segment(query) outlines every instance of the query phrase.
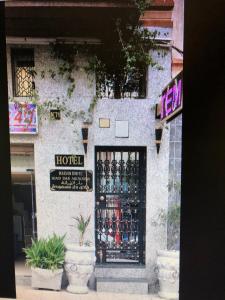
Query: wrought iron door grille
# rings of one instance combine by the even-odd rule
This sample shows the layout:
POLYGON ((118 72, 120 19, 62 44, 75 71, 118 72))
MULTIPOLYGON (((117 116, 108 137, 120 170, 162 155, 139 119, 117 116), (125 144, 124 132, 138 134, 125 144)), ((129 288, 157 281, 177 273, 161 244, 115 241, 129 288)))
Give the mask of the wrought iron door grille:
POLYGON ((144 263, 144 246, 145 224, 145 156, 143 151, 128 151, 96 151, 96 254, 98 263, 118 262, 125 263, 144 263))

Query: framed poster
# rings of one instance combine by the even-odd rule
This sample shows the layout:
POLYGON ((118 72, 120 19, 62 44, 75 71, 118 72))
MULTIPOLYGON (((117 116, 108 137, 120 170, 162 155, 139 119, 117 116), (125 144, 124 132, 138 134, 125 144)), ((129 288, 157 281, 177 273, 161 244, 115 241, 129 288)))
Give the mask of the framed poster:
POLYGON ((38 132, 38 126, 37 109, 37 105, 32 103, 9 103, 9 120, 10 134, 37 134, 38 132))

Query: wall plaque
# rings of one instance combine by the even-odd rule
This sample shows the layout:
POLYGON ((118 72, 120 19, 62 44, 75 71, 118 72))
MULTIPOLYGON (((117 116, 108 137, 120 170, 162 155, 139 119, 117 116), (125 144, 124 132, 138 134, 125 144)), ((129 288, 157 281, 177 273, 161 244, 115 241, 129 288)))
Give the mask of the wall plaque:
POLYGON ((128 121, 120 120, 122 121, 116 120, 115 123, 115 137, 128 138, 129 136, 129 123, 128 121))
POLYGON ((52 110, 50 110, 50 116, 51 120, 60 120, 61 118, 60 110, 56 109, 52 110))
POLYGON ((110 128, 110 119, 106 118, 99 118, 99 127, 102 128, 110 128))
POLYGON ((55 166, 73 167, 84 167, 84 155, 70 155, 56 154, 55 157, 55 166))
POLYGON ((71 170, 57 169, 55 170, 50 170, 50 190, 53 191, 68 191, 91 192, 93 188, 92 177, 92 171, 82 170, 71 170))

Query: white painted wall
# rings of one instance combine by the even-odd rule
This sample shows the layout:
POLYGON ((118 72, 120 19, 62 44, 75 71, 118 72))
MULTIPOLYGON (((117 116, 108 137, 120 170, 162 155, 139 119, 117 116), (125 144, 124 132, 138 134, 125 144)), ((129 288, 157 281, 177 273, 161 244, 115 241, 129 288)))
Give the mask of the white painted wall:
MULTIPOLYGON (((155 57, 163 67, 162 72, 150 67, 148 74, 148 98, 140 100, 100 100, 94 111, 92 124, 89 131, 89 140, 87 157, 85 161, 85 169, 94 170, 94 145, 147 146, 147 152, 146 228, 146 265, 147 275, 152 281, 156 257, 156 250, 166 248, 166 228, 162 226, 154 226, 152 222, 161 208, 167 209, 168 201, 168 189, 169 143, 169 128, 164 130, 160 151, 157 156, 155 142, 155 119, 154 104, 158 102, 162 90, 171 79, 171 55, 169 51, 164 58, 154 53, 155 57), (129 120, 129 138, 115 138, 115 120, 129 120), (110 118, 110 129, 99 128, 99 118, 110 118)), ((50 180, 49 175, 50 169, 55 169, 54 154, 83 154, 83 147, 81 139, 81 121, 77 120, 73 125, 64 117, 59 121, 44 120, 39 127, 39 132, 37 136, 27 136, 11 135, 11 143, 34 143, 35 174, 36 186, 37 215, 38 237, 46 236, 54 232, 58 234, 66 234, 66 240, 72 242, 78 242, 77 230, 69 225, 75 224, 71 218, 81 213, 85 215, 93 214, 87 234, 87 239, 94 241, 94 206, 95 200, 94 192, 56 192, 50 191, 50 180)), ((66 83, 59 78, 55 80, 48 78, 40 79, 40 71, 55 68, 55 61, 51 59, 48 46, 35 46, 35 66, 38 73, 35 81, 41 100, 52 99, 66 95, 66 83)), ((92 81, 87 76, 82 68, 84 61, 81 60, 81 69, 76 72, 76 89, 68 104, 74 110, 80 109, 87 110, 90 102, 95 92, 95 88, 92 81)), ((12 96, 10 56, 10 45, 8 45, 8 67, 9 95, 12 96)))

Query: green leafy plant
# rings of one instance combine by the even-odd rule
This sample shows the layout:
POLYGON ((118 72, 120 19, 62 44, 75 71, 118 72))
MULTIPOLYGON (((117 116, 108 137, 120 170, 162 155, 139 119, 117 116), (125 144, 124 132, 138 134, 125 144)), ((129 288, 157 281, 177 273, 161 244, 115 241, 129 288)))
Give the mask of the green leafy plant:
POLYGON ((66 117, 70 118, 72 123, 77 118, 85 118, 84 114, 92 113, 100 98, 112 90, 114 98, 122 98, 126 97, 134 92, 133 96, 143 98, 145 97, 145 85, 147 66, 159 67, 152 57, 150 50, 155 49, 160 49, 155 41, 158 31, 150 31, 142 26, 138 21, 140 15, 143 15, 144 11, 150 6, 152 0, 130 0, 136 8, 135 17, 125 19, 114 18, 114 29, 115 35, 112 40, 112 44, 103 43, 99 44, 77 43, 67 43, 62 40, 50 44, 51 53, 53 58, 57 61, 57 68, 54 70, 50 69, 47 71, 40 70, 40 76, 43 80, 47 73, 53 81, 59 76, 68 83, 66 95, 61 99, 45 100, 39 107, 39 111, 44 115, 48 114, 50 108, 61 109, 66 117), (87 65, 83 67, 87 75, 94 74, 96 79, 96 93, 91 101, 87 112, 81 111, 71 111, 67 106, 67 100, 71 98, 76 87, 74 72, 80 69, 79 63, 80 57, 85 57, 87 65), (136 91, 139 91, 137 96, 136 91))
POLYGON ((167 246, 169 250, 179 250, 180 230, 180 203, 176 203, 176 202, 172 204, 171 204, 168 211, 167 218, 167 234, 168 232, 167 241, 167 246))
POLYGON ((155 217, 152 219, 151 224, 154 226, 166 226, 167 224, 167 246, 168 250, 179 250, 180 232, 180 204, 179 202, 175 202, 171 204, 170 204, 167 211, 164 209, 159 209, 155 217))
POLYGON ((31 247, 22 249, 26 255, 26 264, 29 266, 36 268, 47 269, 54 270, 62 268, 63 264, 64 264, 65 252, 64 241, 65 235, 61 237, 54 234, 53 236, 46 239, 43 238, 38 240, 32 240, 32 244, 31 247))
MULTIPOLYGON (((82 56, 87 58, 87 65, 83 68, 88 74, 93 73, 96 77, 96 95, 94 95, 89 108, 89 112, 92 112, 97 103, 99 98, 107 92, 108 88, 114 92, 114 98, 124 98, 136 91, 139 90, 138 97, 145 98, 144 84, 147 67, 152 66, 161 67, 155 63, 149 50, 155 49, 159 49, 155 41, 158 32, 145 29, 138 21, 140 15, 143 15, 144 11, 150 6, 152 0, 132 0, 133 4, 136 8, 136 14, 137 18, 129 18, 125 21, 122 19, 116 18, 114 21, 114 28, 115 36, 112 41, 112 46, 105 43, 98 44, 78 43, 66 43, 63 41, 58 41, 50 44, 51 48, 52 57, 58 61, 58 69, 57 74, 68 81, 69 85, 67 91, 67 97, 71 98, 76 87, 74 75, 74 71, 79 70, 79 58, 82 56)), ((56 75, 54 71, 52 78, 54 79, 56 75)), ((52 70, 49 70, 50 74, 52 74, 52 70)))
POLYGON ((84 236, 88 226, 90 222, 91 216, 91 215, 88 216, 86 220, 85 219, 80 213, 80 216, 72 218, 76 220, 77 224, 77 228, 80 234, 79 241, 79 245, 82 246, 84 245, 84 236))
POLYGON ((181 184, 180 180, 176 180, 173 178, 174 179, 170 179, 168 183, 168 189, 170 193, 173 189, 174 190, 177 191, 180 195, 181 191, 181 184))

